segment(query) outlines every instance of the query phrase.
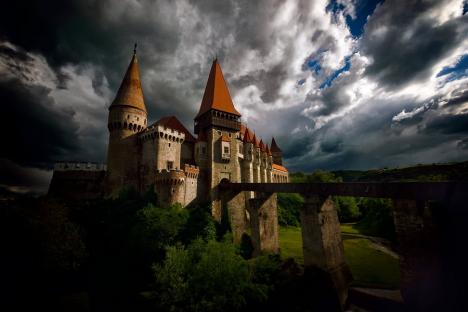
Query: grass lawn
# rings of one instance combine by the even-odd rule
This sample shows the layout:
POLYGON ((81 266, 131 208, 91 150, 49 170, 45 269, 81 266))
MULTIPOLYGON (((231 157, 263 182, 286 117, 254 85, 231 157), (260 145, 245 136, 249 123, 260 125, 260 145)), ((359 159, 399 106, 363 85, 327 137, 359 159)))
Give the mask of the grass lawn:
MULTIPOLYGON (((365 238, 354 235, 360 233, 350 225, 344 224, 342 227, 343 238, 345 253, 345 258, 352 272, 354 278, 353 285, 357 286, 395 289, 399 287, 399 267, 398 260, 387 254, 373 247, 371 241, 365 238)), ((281 227, 279 235, 281 252, 282 259, 293 257, 299 263, 303 263, 301 230, 297 227, 281 227)))

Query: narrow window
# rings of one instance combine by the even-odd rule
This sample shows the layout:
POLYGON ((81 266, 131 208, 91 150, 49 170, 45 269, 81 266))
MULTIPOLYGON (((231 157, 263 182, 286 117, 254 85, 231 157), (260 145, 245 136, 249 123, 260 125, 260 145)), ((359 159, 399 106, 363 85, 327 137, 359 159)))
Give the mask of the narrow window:
POLYGON ((229 147, 225 146, 224 149, 224 153, 227 154, 229 153, 229 147))
POLYGON ((169 170, 173 169, 173 161, 167 161, 167 169, 169 170))

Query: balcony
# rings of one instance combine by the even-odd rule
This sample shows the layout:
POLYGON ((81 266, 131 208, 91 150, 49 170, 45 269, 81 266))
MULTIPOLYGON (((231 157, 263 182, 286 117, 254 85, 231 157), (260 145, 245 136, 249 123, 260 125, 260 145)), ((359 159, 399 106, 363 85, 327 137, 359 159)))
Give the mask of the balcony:
POLYGON ((231 156, 231 154, 229 153, 222 153, 222 160, 227 161, 225 160, 229 161, 231 156))

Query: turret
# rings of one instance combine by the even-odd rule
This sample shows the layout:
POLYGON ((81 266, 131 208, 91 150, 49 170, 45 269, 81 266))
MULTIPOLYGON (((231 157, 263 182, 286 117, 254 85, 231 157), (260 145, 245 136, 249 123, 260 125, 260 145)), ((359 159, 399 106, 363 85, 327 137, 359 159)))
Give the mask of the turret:
POLYGON ((273 163, 280 165, 284 165, 282 163, 282 151, 277 144, 274 138, 272 138, 271 147, 272 148, 270 148, 273 159, 273 163))
POLYGON ((240 120, 241 115, 235 108, 233 103, 225 80, 220 66, 217 59, 215 59, 212 64, 209 76, 202 101, 199 112, 195 118, 195 134, 212 127, 219 127, 231 131, 240 131, 240 120))
MULTIPOLYGON (((201 137, 206 136, 207 167, 200 163, 202 159, 200 153, 198 158, 199 162, 197 163, 200 167, 200 179, 206 178, 208 186, 207 192, 212 202, 212 214, 217 220, 221 220, 221 206, 217 192, 217 187, 222 179, 227 179, 233 182, 241 182, 241 172, 239 160, 240 154, 237 139, 241 125, 240 120, 241 115, 236 109, 232 100, 218 60, 214 59, 212 64, 201 104, 199 111, 195 118, 195 133, 201 137)), ((204 148, 204 144, 200 143, 195 148, 199 147, 199 152, 204 148)))
POLYGON ((138 170, 138 158, 130 154, 137 137, 133 135, 145 129, 147 124, 147 112, 143 97, 135 45, 134 52, 126 73, 115 98, 109 108, 108 124, 109 134, 109 141, 107 157, 108 179, 108 184, 109 188, 106 192, 111 195, 116 195, 124 185, 131 185, 137 187, 136 177, 133 181, 129 174, 133 176, 138 170))

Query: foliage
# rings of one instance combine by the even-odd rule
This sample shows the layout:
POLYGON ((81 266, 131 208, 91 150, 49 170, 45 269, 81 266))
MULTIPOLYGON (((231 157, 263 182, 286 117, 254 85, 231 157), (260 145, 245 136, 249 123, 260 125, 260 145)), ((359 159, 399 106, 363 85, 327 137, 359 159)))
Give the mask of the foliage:
POLYGON ((73 220, 69 207, 63 202, 55 199, 43 197, 39 198, 23 198, 10 202, 0 202, 0 223, 2 243, 2 265, 0 273, 5 287, 3 304, 13 304, 18 310, 29 309, 28 304, 42 302, 50 303, 51 292, 68 291, 72 285, 60 285, 60 289, 56 290, 57 284, 72 278, 75 280, 75 286, 80 284, 79 274, 84 268, 89 255, 89 250, 85 244, 83 228, 73 220), (28 293, 29 300, 24 300, 24 293, 28 293))
POLYGON ((355 221, 359 219, 361 215, 359 208, 356 201, 354 197, 344 196, 338 196, 334 197, 334 201, 337 211, 340 222, 351 222, 355 221))
POLYGON ((395 230, 393 217, 392 202, 390 199, 374 198, 361 198, 358 204, 362 212, 363 218, 358 222, 356 226, 362 233, 366 235, 382 237, 394 241, 396 240, 395 230))
POLYGON ((306 176, 306 182, 312 183, 323 182, 342 182, 341 178, 336 176, 332 173, 327 171, 320 170, 316 170, 310 175, 306 176))
POLYGON ((301 195, 294 193, 278 193, 278 221, 280 225, 299 226, 300 222, 300 218, 299 211, 303 204, 304 200, 301 195))
POLYGON ((216 229, 216 223, 213 218, 211 214, 211 204, 197 204, 197 205, 185 208, 188 212, 188 218, 183 228, 181 233, 180 240, 185 244, 187 244, 194 240, 198 238, 202 238, 208 240, 215 239, 217 234, 216 229))
POLYGON ((153 267, 158 287, 161 308, 168 311, 239 311, 247 305, 248 301, 253 300, 261 301, 267 298, 267 286, 263 284, 254 282, 252 270, 248 262, 241 257, 232 243, 227 241, 218 242, 213 240, 205 241, 198 239, 186 247, 180 245, 168 247, 166 259, 162 264, 158 264, 153 267))
POLYGON ((253 244, 251 237, 247 233, 243 233, 241 237, 241 240, 239 248, 239 252, 241 256, 245 259, 251 259, 253 254, 254 249, 253 244))

